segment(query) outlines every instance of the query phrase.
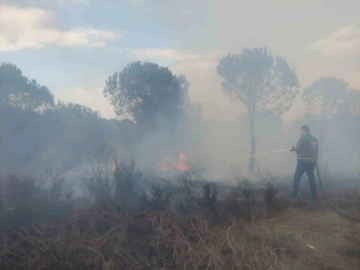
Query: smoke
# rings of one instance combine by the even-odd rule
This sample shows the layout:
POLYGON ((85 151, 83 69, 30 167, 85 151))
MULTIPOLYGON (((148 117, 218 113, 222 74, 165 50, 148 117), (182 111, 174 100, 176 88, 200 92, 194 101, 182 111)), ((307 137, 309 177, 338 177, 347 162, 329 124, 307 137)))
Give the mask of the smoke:
MULTIPOLYGON (((359 74, 359 48, 356 44, 358 36, 357 14, 358 1, 284 1, 280 0, 272 1, 257 0, 253 1, 238 1, 234 0, 216 1, 172 1, 150 0, 140 2, 146 15, 151 17, 164 28, 168 37, 178 41, 181 45, 173 53, 177 54, 170 66, 176 73, 186 75, 190 82, 190 97, 193 102, 201 103, 203 111, 203 120, 207 127, 201 143, 201 152, 196 155, 208 159, 211 169, 211 176, 217 178, 230 178, 237 174, 247 174, 247 160, 240 158, 249 155, 248 123, 243 105, 238 102, 232 102, 221 90, 219 77, 215 70, 220 58, 228 53, 239 53, 242 49, 264 46, 274 55, 283 56, 296 71, 302 88, 310 84, 319 77, 333 75, 345 79, 352 87, 360 87, 359 74), (348 34, 344 35, 345 31, 353 31, 353 35, 348 34), (341 37, 341 45, 335 37, 341 37), (336 53, 328 54, 333 49, 336 53)), ((299 128, 305 124, 310 125, 313 135, 319 138, 321 123, 305 118, 307 110, 300 94, 290 110, 280 117, 274 116, 258 120, 256 124, 257 152, 288 148, 299 140, 299 128)), ((357 137, 350 139, 347 129, 357 122, 349 116, 335 119, 326 127, 323 153, 329 172, 340 174, 352 175, 359 170, 359 141, 357 137)), ((257 157, 258 165, 264 173, 291 177, 296 165, 296 156, 292 153, 279 153, 272 155, 257 157)), ((157 51, 157 57, 161 58, 161 52, 157 51)))
MULTIPOLYGON (((234 102, 221 91, 220 79, 216 71, 216 67, 220 59, 228 53, 239 53, 245 48, 266 46, 273 55, 283 56, 296 71, 302 88, 310 84, 318 77, 333 75, 344 79, 354 87, 360 87, 360 58, 358 42, 359 38, 357 25, 359 5, 357 0, 310 1, 260 0, 247 1, 243 0, 200 0, 196 1, 132 0, 133 3, 143 10, 145 16, 150 16, 161 28, 168 38, 179 44, 176 48, 128 48, 123 50, 131 56, 131 60, 146 60, 168 65, 177 75, 184 74, 190 82, 189 96, 192 103, 200 103, 202 110, 201 119, 191 116, 175 129, 163 129, 143 134, 132 150, 120 147, 116 154, 121 163, 134 159, 138 168, 146 170, 156 169, 158 164, 167 161, 174 164, 182 152, 187 156, 190 169, 201 164, 205 169, 204 177, 214 180, 232 180, 238 177, 248 177, 249 137, 249 125, 244 107, 240 102, 234 102)), ((306 117, 306 107, 299 94, 290 110, 281 116, 274 115, 256 120, 257 153, 288 148, 295 144, 299 138, 299 127, 307 123, 310 127, 312 134, 319 138, 321 123, 306 117)), ((325 126, 324 163, 328 163, 329 173, 345 175, 352 175, 359 171, 359 149, 360 135, 358 129, 358 116, 343 115, 325 126)), ((257 170, 264 175, 273 175, 290 178, 296 166, 296 158, 294 153, 281 152, 257 157, 257 170)))
MULTIPOLYGON (((299 130, 302 125, 308 124, 313 135, 319 139, 321 132, 321 123, 312 117, 302 117, 296 121, 289 123, 282 121, 281 117, 275 115, 265 118, 259 118, 256 122, 256 137, 257 141, 256 170, 254 175, 248 174, 249 151, 249 127, 246 114, 236 120, 210 119, 204 116, 200 119, 196 118, 188 118, 186 124, 174 130, 161 130, 145 135, 137 146, 133 157, 136 161, 139 168, 146 169, 150 168, 161 174, 161 164, 176 164, 181 153, 186 154, 189 171, 201 165, 202 175, 205 179, 217 181, 234 181, 247 178, 255 180, 265 176, 268 180, 291 179, 296 166, 296 154, 286 150, 295 145, 300 137, 299 130)), ((356 123, 356 116, 338 117, 330 121, 325 127, 325 138, 323 144, 323 158, 321 162, 323 172, 330 177, 355 178, 359 170, 359 154, 360 138, 357 134, 358 127, 354 126, 352 130, 346 130, 356 123)))

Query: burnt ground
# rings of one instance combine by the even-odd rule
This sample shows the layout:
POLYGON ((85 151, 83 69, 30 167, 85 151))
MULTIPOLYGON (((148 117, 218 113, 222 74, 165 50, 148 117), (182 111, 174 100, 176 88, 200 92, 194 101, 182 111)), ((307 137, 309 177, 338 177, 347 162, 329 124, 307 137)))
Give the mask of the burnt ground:
MULTIPOLYGON (((153 187, 150 193, 140 196, 138 206, 131 209, 110 198, 97 202, 93 205, 76 211, 67 217, 61 219, 57 224, 44 222, 2 231, 0 241, 0 269, 187 269, 333 269, 360 269, 360 225, 350 221, 334 212, 326 204, 323 197, 319 194, 319 202, 313 203, 307 199, 307 183, 302 184, 302 198, 290 201, 286 196, 289 192, 288 186, 266 184, 264 188, 257 189, 246 183, 238 187, 220 186, 213 183, 198 183, 166 188, 174 193, 181 188, 181 196, 171 196, 159 186, 153 187)), ((359 217, 359 197, 355 188, 341 188, 327 183, 327 193, 332 203, 345 213, 359 217)))

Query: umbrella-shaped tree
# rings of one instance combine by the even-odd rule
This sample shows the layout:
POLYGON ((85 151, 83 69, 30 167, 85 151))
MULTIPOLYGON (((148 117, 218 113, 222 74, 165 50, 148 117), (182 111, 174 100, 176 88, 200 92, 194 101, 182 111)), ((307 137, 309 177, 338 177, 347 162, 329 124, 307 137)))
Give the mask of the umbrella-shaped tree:
POLYGON ((245 49, 239 54, 229 54, 221 59, 217 69, 218 74, 222 77, 222 90, 233 99, 242 102, 246 109, 249 120, 250 146, 250 152, 249 171, 253 171, 255 164, 256 145, 255 128, 256 117, 259 111, 265 111, 270 114, 276 113, 281 114, 289 109, 298 92, 298 80, 295 71, 290 67, 285 59, 281 57, 274 57, 268 52, 266 48, 257 48, 253 49, 245 49))

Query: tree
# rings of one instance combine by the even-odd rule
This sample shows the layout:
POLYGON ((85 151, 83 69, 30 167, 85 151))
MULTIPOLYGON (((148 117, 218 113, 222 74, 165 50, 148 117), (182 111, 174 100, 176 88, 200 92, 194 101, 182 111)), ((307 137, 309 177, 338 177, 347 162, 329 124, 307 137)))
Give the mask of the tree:
POLYGON ((289 109, 298 92, 298 80, 294 70, 290 68, 285 59, 281 57, 274 57, 268 52, 266 48, 257 48, 253 49, 245 49, 239 54, 229 54, 221 59, 216 71, 223 79, 221 85, 224 92, 232 98, 242 102, 246 108, 249 121, 250 143, 250 155, 249 168, 252 173, 255 165, 256 144, 255 133, 255 122, 258 109, 265 111, 271 114, 275 113, 280 114, 289 109))
POLYGON ((52 145, 60 144, 61 150, 65 150, 66 154, 72 158, 68 158, 69 166, 71 166, 89 158, 97 158, 108 153, 110 148, 110 141, 107 140, 108 125, 107 120, 101 118, 99 112, 93 110, 87 107, 78 104, 70 103, 66 104, 59 101, 54 110, 49 110, 45 116, 44 123, 44 129, 52 126, 55 132, 52 136, 55 140, 52 141, 52 145), (55 121, 55 124, 50 123, 55 121))
POLYGON ((344 102, 346 98, 349 94, 350 90, 347 83, 342 79, 334 77, 321 77, 316 80, 309 86, 305 88, 303 95, 304 100, 307 106, 308 111, 319 119, 330 119, 344 102))
POLYGON ((320 148, 319 159, 322 160, 323 156, 323 152, 325 137, 325 131, 328 120, 332 118, 342 105, 348 105, 344 102, 348 99, 351 92, 347 82, 342 79, 335 77, 322 77, 317 79, 309 86, 305 88, 303 94, 303 98, 306 104, 308 112, 315 116, 320 123, 320 148))
POLYGON ((50 107, 54 107, 54 100, 53 96, 47 87, 41 85, 36 82, 36 80, 31 80, 22 75, 22 71, 12 64, 6 63, 0 64, 0 106, 10 106, 18 108, 23 110, 30 111, 41 111, 50 107))
POLYGON ((153 127, 158 123, 159 118, 173 121, 181 114, 188 103, 188 90, 189 84, 184 76, 175 76, 169 69, 150 62, 134 62, 127 65, 121 72, 117 72, 108 78, 106 82, 106 86, 104 90, 104 95, 109 98, 115 109, 117 116, 122 117, 131 117, 136 123, 153 127))

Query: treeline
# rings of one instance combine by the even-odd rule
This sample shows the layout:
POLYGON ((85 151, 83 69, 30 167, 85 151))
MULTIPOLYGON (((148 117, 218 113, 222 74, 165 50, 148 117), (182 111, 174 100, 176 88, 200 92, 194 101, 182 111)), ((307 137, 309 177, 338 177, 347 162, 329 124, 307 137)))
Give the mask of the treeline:
POLYGON ((48 88, 24 76, 19 68, 9 63, 0 64, 0 146, 1 168, 9 171, 38 173, 48 169, 63 172, 70 170, 79 165, 96 160, 102 162, 117 157, 131 158, 135 155, 136 147, 147 134, 162 129, 168 129, 169 133, 176 130, 191 130, 184 120, 200 116, 199 106, 190 104, 187 91, 189 85, 184 76, 177 77, 168 69, 152 63, 143 63, 137 62, 129 65, 121 72, 117 73, 107 79, 104 95, 108 96, 118 116, 126 120, 108 119, 101 118, 100 113, 81 105, 56 101, 48 88))
MULTIPOLYGON (((66 104, 60 101, 56 102, 49 89, 35 81, 25 77, 15 65, 4 63, 0 66, 0 122, 2 166, 18 168, 37 168, 51 163, 58 169, 67 170, 89 158, 107 157, 116 155, 117 149, 132 156, 134 148, 146 134, 160 130, 166 130, 173 133, 173 144, 191 140, 193 145, 200 142, 199 134, 196 130, 201 122, 201 109, 199 104, 191 104, 188 93, 189 83, 185 76, 177 76, 168 68, 147 62, 134 62, 127 65, 124 69, 109 76, 105 83, 104 94, 110 101, 119 119, 129 119, 124 121, 102 119, 98 112, 77 104, 66 104), (192 136, 198 135, 195 141, 192 136)), ((265 48, 245 49, 237 54, 230 54, 222 58, 217 67, 217 71, 222 80, 220 88, 233 99, 239 101, 246 108, 247 116, 242 129, 247 131, 251 154, 256 154, 258 143, 264 136, 260 130, 267 126, 269 117, 276 119, 290 109, 295 98, 301 94, 307 108, 307 114, 297 121, 295 125, 309 123, 319 135, 322 150, 326 148, 326 143, 331 144, 333 139, 328 139, 327 133, 341 130, 344 134, 335 136, 343 139, 349 136, 349 140, 359 141, 359 103, 358 92, 342 79, 333 76, 319 78, 310 85, 302 87, 295 72, 284 58, 272 55, 265 48)), ((255 158, 251 157, 249 165, 250 170, 254 170, 255 158)), ((271 125, 267 128, 267 133, 277 134, 271 125)))
POLYGON ((99 114, 83 106, 76 104, 67 104, 59 103, 51 109, 46 110, 42 113, 31 111, 26 111, 11 107, 3 107, 0 109, 1 133, 1 165, 14 170, 33 171, 39 170, 41 167, 64 171, 71 169, 82 161, 92 158, 95 159, 103 157, 108 157, 114 154, 118 143, 124 146, 130 146, 134 142, 136 137, 135 126, 132 122, 127 121, 107 120, 100 117, 99 114))
POLYGON ((57 171, 66 171, 88 159, 106 157, 114 154, 119 145, 123 147, 129 147, 135 142, 137 134, 135 124, 130 121, 107 120, 100 117, 99 113, 87 107, 72 103, 66 104, 60 101, 56 102, 49 89, 25 77, 15 65, 4 63, 0 67, 0 144, 1 168, 10 171, 38 173, 47 169, 53 169, 57 171))

